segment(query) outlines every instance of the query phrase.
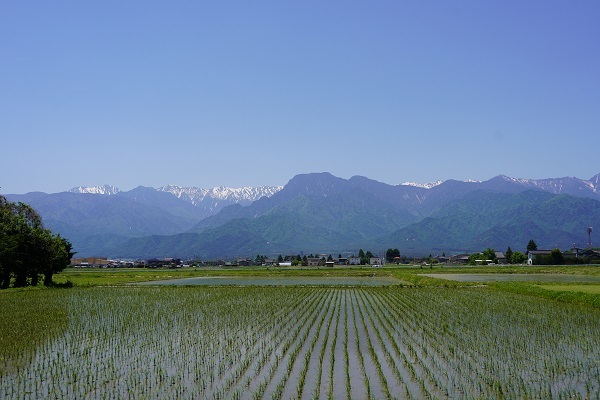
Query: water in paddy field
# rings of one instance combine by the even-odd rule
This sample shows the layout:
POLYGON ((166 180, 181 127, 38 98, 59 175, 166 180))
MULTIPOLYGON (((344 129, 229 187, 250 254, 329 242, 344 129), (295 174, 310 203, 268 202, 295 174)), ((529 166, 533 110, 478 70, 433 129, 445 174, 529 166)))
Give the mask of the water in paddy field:
POLYGON ((228 286, 387 286, 402 285, 407 283, 392 277, 229 277, 223 276, 221 277, 199 277, 167 280, 144 282, 134 284, 141 286, 228 286))
POLYGON ((69 308, 69 321, 64 335, 42 342, 28 362, 0 377, 0 399, 47 398, 204 398, 215 399, 294 398, 309 399, 348 398, 452 399, 461 398, 599 398, 600 392, 600 310, 481 288, 330 287, 252 286, 224 287, 132 287, 79 289, 60 292, 69 308))

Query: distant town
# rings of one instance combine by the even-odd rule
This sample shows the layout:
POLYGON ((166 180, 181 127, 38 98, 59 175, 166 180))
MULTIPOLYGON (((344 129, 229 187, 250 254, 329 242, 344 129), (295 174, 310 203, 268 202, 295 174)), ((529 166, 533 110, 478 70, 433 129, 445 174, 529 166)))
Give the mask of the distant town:
POLYGON ((346 266, 365 266, 380 267, 384 265, 418 265, 422 266, 443 265, 507 265, 511 264, 534 265, 593 264, 600 264, 600 250, 591 248, 582 249, 577 247, 564 251, 557 249, 539 249, 530 242, 530 248, 524 253, 514 252, 509 248, 504 252, 489 248, 479 253, 465 253, 446 256, 445 254, 425 257, 413 257, 401 256, 398 249, 388 249, 384 255, 375 255, 369 251, 365 252, 361 250, 355 255, 344 257, 340 254, 336 258, 331 254, 287 255, 280 255, 273 257, 258 255, 254 258, 248 257, 241 257, 232 259, 200 260, 192 257, 187 259, 175 258, 152 258, 145 260, 119 259, 115 260, 104 257, 72 258, 70 267, 79 268, 169 268, 214 267, 249 267, 253 266, 274 267, 323 267, 346 266))

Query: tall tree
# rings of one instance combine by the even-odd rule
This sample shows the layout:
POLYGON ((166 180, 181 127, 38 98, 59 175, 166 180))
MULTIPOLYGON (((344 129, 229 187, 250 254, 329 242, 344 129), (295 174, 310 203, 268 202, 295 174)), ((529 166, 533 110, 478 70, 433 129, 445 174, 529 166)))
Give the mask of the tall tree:
POLYGON ((505 252, 505 257, 508 263, 512 263, 512 258, 513 252, 510 246, 508 246, 505 252))
POLYGON ((67 240, 59 235, 51 236, 49 251, 50 249, 50 262, 46 263, 42 268, 41 271, 44 276, 44 285, 49 286, 53 284, 52 278, 54 274, 63 270, 70 264, 70 261, 75 254, 72 250, 72 244, 67 240))
POLYGON ((550 256, 551 260, 554 265, 560 265, 564 264, 564 257, 560 249, 556 248, 551 251, 550 256))
POLYGON ((536 242, 532 239, 531 239, 527 245, 527 251, 534 251, 538 249, 536 242))

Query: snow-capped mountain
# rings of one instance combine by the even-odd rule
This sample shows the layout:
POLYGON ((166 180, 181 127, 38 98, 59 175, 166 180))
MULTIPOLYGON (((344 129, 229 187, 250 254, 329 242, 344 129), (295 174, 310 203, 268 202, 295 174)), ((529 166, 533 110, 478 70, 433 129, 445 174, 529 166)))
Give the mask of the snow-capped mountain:
POLYGON ((76 193, 85 193, 89 194, 108 195, 114 195, 120 192, 120 190, 114 186, 108 185, 100 185, 102 186, 86 187, 81 186, 73 188, 67 192, 76 193))
POLYGON ((498 178, 508 182, 535 189, 540 189, 555 194, 568 194, 582 196, 596 194, 600 193, 600 174, 599 174, 588 180, 584 180, 574 177, 551 178, 538 180, 532 179, 512 178, 507 176, 501 175, 498 178))
POLYGON ((443 181, 442 180, 438 180, 438 181, 426 183, 409 182, 405 182, 400 185, 403 186, 409 186, 421 188, 426 189, 430 189, 439 185, 443 183, 443 181))
POLYGON ((193 187, 182 187, 174 185, 168 185, 159 188, 156 190, 170 193, 181 199, 185 200, 195 205, 207 200, 212 199, 216 201, 224 201, 246 205, 262 197, 269 197, 281 190, 284 186, 271 186, 249 187, 234 188, 222 187, 216 187, 209 189, 205 189, 193 187))
POLYGON ((206 257, 220 257, 234 252, 274 254, 290 248, 351 248, 360 244, 387 246, 403 242, 401 237, 421 237, 423 247, 414 250, 429 250, 431 246, 454 244, 457 249, 512 243, 507 226, 516 226, 513 230, 527 236, 519 238, 518 242, 526 241, 534 233, 552 245, 576 243, 584 231, 580 227, 595 226, 598 220, 594 213, 600 213, 600 174, 586 180, 571 177, 542 179, 519 179, 501 175, 482 182, 469 182, 458 180, 420 184, 391 185, 356 176, 347 180, 324 173, 299 175, 291 179, 285 187, 275 186, 203 189, 170 185, 158 189, 140 186, 126 192, 109 185, 75 188, 68 192, 50 194, 36 192, 20 195, 7 195, 8 200, 27 202, 39 212, 47 226, 72 241, 77 252, 84 255, 105 254, 132 257, 202 254, 206 257), (533 203, 550 201, 549 206, 532 213, 505 216, 497 230, 477 233, 486 236, 457 240, 463 233, 446 229, 456 224, 451 219, 457 210, 479 216, 505 207, 505 200, 517 204, 515 210, 527 210, 533 203), (531 226, 540 215, 567 224, 570 230, 557 234, 538 225, 533 232, 531 226), (401 233, 381 242, 383 235, 391 235, 397 231, 401 233), (442 221, 437 226, 431 218, 438 218, 442 221), (425 223, 406 230, 413 224, 419 224, 423 218, 425 223), (207 237, 202 236, 209 228, 211 233, 207 237), (571 221, 581 221, 577 228, 571 221), (556 205, 561 211, 552 211, 556 205))

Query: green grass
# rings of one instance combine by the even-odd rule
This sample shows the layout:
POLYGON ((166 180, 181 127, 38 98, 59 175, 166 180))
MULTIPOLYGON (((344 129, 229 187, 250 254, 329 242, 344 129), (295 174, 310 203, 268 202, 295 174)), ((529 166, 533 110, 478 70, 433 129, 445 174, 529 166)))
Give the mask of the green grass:
POLYGON ((21 367, 29 362, 36 348, 42 343, 60 335, 66 329, 68 322, 67 308, 65 298, 66 290, 58 289, 26 288, 28 289, 12 289, 0 291, 0 375, 21 367))
POLYGON ((556 291, 563 292, 580 292, 584 293, 600 295, 600 284, 580 284, 566 285, 562 284, 558 285, 554 285, 548 284, 550 285, 538 285, 542 288, 546 290, 556 291))
POLYGON ((498 290, 515 293, 524 294, 532 296, 564 302, 600 308, 600 293, 595 293, 592 289, 585 292, 577 290, 558 290, 546 288, 550 285, 554 288, 563 287, 577 287, 586 286, 600 288, 600 285, 594 284, 586 285, 578 284, 568 285, 562 284, 554 285, 550 284, 546 285, 542 285, 519 282, 494 282, 487 285, 498 290))

